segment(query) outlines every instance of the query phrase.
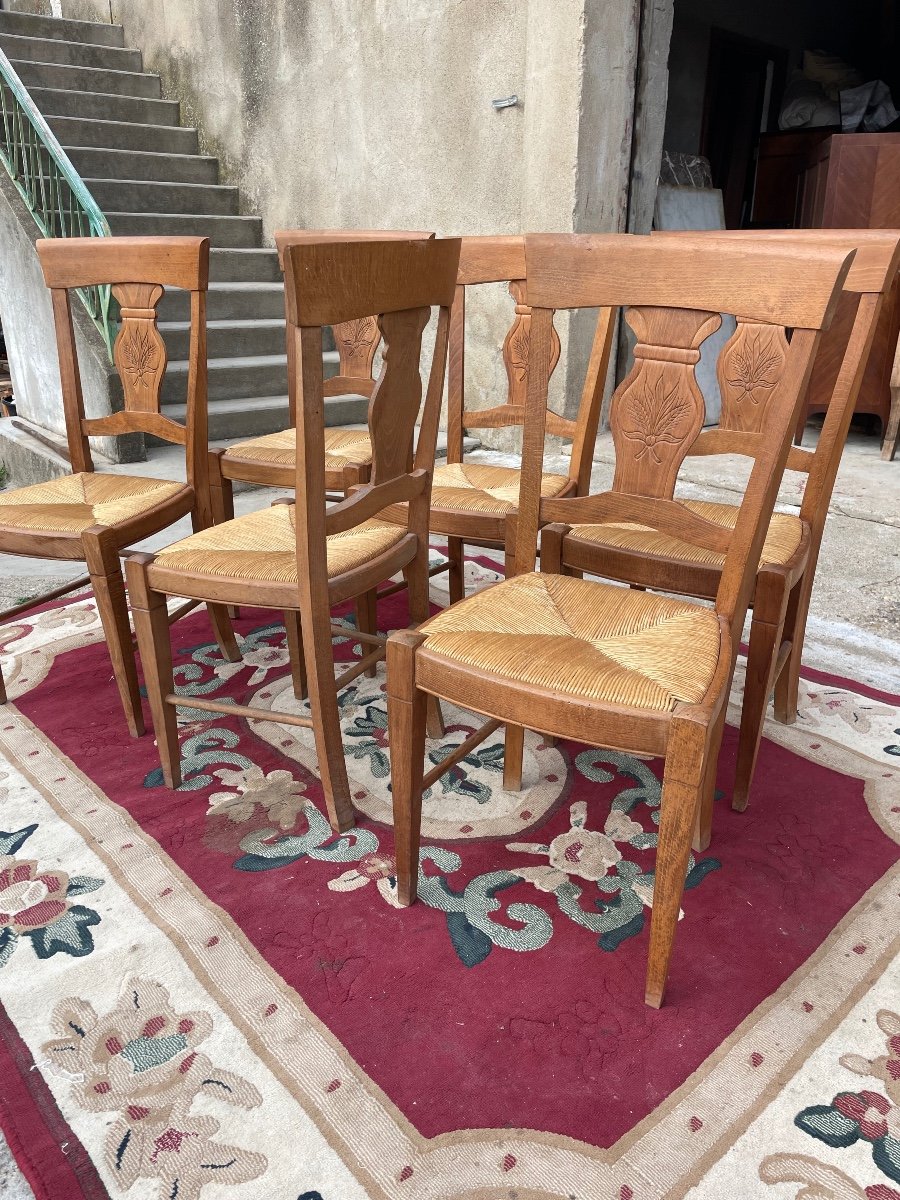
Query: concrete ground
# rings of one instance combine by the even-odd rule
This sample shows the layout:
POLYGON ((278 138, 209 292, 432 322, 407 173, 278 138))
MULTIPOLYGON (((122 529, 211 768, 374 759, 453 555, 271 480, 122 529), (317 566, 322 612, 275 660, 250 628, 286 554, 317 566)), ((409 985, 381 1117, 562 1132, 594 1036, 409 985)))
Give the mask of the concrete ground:
MULTIPOLYGON (((854 430, 848 439, 831 504, 813 593, 804 661, 819 668, 845 675, 888 691, 900 692, 900 460, 888 464, 880 459, 877 439, 854 430)), ((4 555, 0 559, 0 609, 8 607, 83 574, 82 564, 64 564, 4 555)), ((686 497, 735 502, 745 473, 740 460, 701 458, 687 460, 678 494, 686 497)), ((33 1200, 33 1196, 0 1134, 0 1196, 5 1200, 33 1200)), ((183 455, 178 447, 156 452, 150 462, 115 468, 131 473, 183 479, 183 455)), ((611 484, 614 456, 610 437, 600 439, 591 485, 596 491, 611 484)), ((236 514, 266 507, 280 493, 273 489, 248 489, 235 495, 236 514)), ((787 473, 780 492, 778 508, 797 512, 802 494, 802 477, 787 473)), ((141 549, 154 549, 191 532, 188 520, 139 545, 141 549)), ((477 449, 468 456, 471 461, 503 461, 506 456, 477 449)), ((565 470, 566 459, 549 458, 547 470, 565 470)), ((808 429, 804 444, 814 446, 815 430, 808 429)))

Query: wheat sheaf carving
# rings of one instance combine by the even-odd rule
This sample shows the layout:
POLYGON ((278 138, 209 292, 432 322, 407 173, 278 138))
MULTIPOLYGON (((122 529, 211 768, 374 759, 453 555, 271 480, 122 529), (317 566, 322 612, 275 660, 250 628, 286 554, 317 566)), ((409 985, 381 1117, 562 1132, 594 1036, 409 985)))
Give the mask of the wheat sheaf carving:
POLYGON ((758 333, 752 340, 748 339, 734 351, 727 369, 729 373, 725 376, 727 384, 736 389, 735 401, 739 403, 748 396, 754 405, 759 405, 759 399, 753 394, 758 391, 769 392, 778 385, 778 369, 782 360, 782 354, 770 344, 763 345, 763 337, 758 333))
POLYGON ((663 464, 656 449, 663 445, 674 445, 683 441, 683 435, 674 431, 679 422, 690 410, 691 404, 679 395, 680 385, 677 380, 671 388, 667 388, 664 375, 658 374, 652 384, 645 379, 641 390, 634 390, 629 397, 625 417, 631 427, 623 426, 623 433, 626 438, 639 444, 634 457, 638 463, 648 455, 657 466, 663 464))
POLYGON ((370 317, 350 321, 342 324, 335 332, 343 355, 348 361, 353 362, 366 359, 368 351, 373 339, 375 320, 370 317))
POLYGON ((122 358, 123 368, 136 387, 149 387, 155 377, 159 363, 159 347, 156 341, 145 328, 139 327, 133 330, 122 346, 122 358))
POLYGON ((523 322, 510 342, 509 351, 509 364, 519 380, 523 382, 527 379, 529 358, 530 340, 529 332, 523 322))

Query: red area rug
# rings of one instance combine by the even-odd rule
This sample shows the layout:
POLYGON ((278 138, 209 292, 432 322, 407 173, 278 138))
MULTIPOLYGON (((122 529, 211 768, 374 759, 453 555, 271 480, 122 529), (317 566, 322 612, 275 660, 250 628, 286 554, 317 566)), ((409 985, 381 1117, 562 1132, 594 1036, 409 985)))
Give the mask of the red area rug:
MULTIPOLYGON (((360 822, 355 831, 336 839, 325 822, 311 736, 299 729, 179 709, 186 782, 176 795, 162 786, 153 738, 127 739, 102 642, 76 635, 78 605, 56 610, 75 644, 64 654, 24 651, 17 708, 40 747, 21 751, 18 766, 56 756, 55 807, 67 809, 69 776, 100 800, 79 800, 81 829, 117 880, 128 880, 143 914, 167 922, 167 938, 180 950, 191 941, 201 969, 255 1025, 248 1042, 273 1070, 282 1029, 282 999, 261 1004, 248 980, 246 998, 224 955, 223 939, 167 908, 175 891, 140 864, 157 858, 255 960, 259 970, 295 999, 348 1067, 315 1079, 325 1111, 354 1075, 421 1145, 455 1144, 468 1133, 533 1131, 535 1143, 589 1154, 640 1142, 648 1126, 740 1038, 744 1074, 766 1076, 788 1026, 816 1011, 821 985, 811 980, 775 1028, 752 1027, 843 930, 897 863, 897 837, 873 810, 858 757, 765 743, 748 813, 730 810, 736 734, 729 729, 721 759, 712 847, 691 861, 665 1007, 657 1014, 642 1003, 653 878, 660 764, 568 742, 551 747, 530 735, 522 793, 502 791, 502 737, 489 738, 426 797, 421 902, 407 911, 395 906, 384 680, 360 678, 341 695, 345 742, 360 822)), ((245 650, 242 665, 222 662, 202 612, 175 625, 176 684, 182 693, 298 712, 286 674, 287 654, 278 615, 247 610, 236 626, 245 650)), ((17 968, 62 970, 80 959, 80 982, 110 923, 85 894, 74 919, 61 949, 19 920, 18 945, 0 981, 17 968)), ((29 1064, 13 1030, 0 1042, 18 1152, 22 1147, 21 1113, 50 1131, 63 1120, 50 1097, 23 1091, 29 1064)), ((85 1159, 64 1186, 37 1181, 42 1200, 96 1195, 95 1149, 87 1138, 85 1159)), ((861 924, 842 953, 849 994, 876 949, 861 924)), ((474 728, 469 715, 450 710, 446 739, 427 748, 433 763, 474 728)), ((272 1196, 404 1195, 368 1176, 364 1192, 273 1189, 272 1196)), ((262 1195, 250 1161, 235 1167, 222 1195, 262 1195)), ((497 1157, 498 1183, 515 1183, 522 1152, 512 1148, 497 1157)), ((403 596, 381 605, 382 628, 406 624, 403 596)), ((697 1105, 683 1124, 683 1136, 700 1140, 708 1115, 697 1105)), ((150 1147, 135 1170, 171 1185, 150 1147)), ((144 1102, 126 1105, 122 1128, 136 1138, 144 1102)), ((107 1145, 105 1171, 115 1179, 124 1150, 107 1145)), ((582 1196, 643 1196, 630 1182, 618 1191, 578 1192, 582 1196)), ((542 1196, 569 1195, 551 1169, 542 1196)), ((398 1186, 415 1171, 410 1155, 391 1175, 398 1186)), ((61 1035, 51 1024, 51 1003, 42 1017, 47 1040, 61 1035)), ((132 966, 122 960, 115 990, 125 986, 132 966)), ((820 678, 817 682, 847 696, 842 682, 820 678)), ((69 1096, 58 1078, 52 1091, 69 1096)))

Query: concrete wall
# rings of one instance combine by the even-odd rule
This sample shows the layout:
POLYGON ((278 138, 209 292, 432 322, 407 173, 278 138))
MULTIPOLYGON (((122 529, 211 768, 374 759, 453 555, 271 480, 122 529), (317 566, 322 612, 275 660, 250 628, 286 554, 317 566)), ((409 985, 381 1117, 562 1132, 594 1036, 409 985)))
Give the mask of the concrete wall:
MULTIPOLYGON (((127 45, 142 49, 146 68, 161 74, 165 96, 180 100, 184 122, 198 126, 204 151, 219 156, 223 182, 240 185, 243 210, 261 215, 267 236, 278 226, 433 228, 439 235, 544 231, 616 231, 626 226, 640 0, 388 0, 88 0, 59 0, 63 16, 123 23, 127 45), (519 105, 495 112, 491 100, 517 93, 519 105)), ((471 298, 467 370, 468 399, 476 405, 495 404, 506 380, 497 354, 512 313, 501 287, 471 298)), ((556 374, 554 404, 570 411, 578 399, 589 340, 582 319, 556 374)), ((19 0, 47 12, 50 0, 19 0)), ((565 347, 569 322, 561 317, 558 322, 565 347)))
MULTIPOLYGON (((0 169, 0 314, 6 342, 18 415, 65 440, 65 428, 57 352, 50 299, 33 244, 40 233, 6 172, 0 169)), ((102 416, 122 406, 119 379, 110 363, 101 336, 77 297, 73 295, 73 312, 86 416, 102 416)), ((118 439, 106 438, 94 440, 95 449, 120 461, 131 461, 143 455, 143 438, 130 436, 118 439)), ((16 483, 30 482, 20 471, 10 471, 16 483)), ((0 461, 10 468, 10 461, 4 461, 4 446, 0 441, 0 461)), ((0 422, 0 433, 7 431, 7 421, 0 422)))

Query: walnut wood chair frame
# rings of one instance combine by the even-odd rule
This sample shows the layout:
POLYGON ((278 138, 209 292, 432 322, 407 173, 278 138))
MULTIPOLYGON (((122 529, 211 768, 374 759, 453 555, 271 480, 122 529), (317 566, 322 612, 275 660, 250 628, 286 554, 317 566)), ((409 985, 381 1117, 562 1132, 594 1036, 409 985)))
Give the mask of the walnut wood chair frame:
MULTIPOLYGON (((296 467, 291 454, 274 461, 262 455, 255 458, 249 452, 260 439, 254 438, 227 448, 211 448, 209 468, 215 520, 219 522, 233 518, 233 480, 264 486, 294 488, 296 467)), ((335 325, 332 331, 339 356, 339 374, 324 381, 323 396, 330 397, 352 394, 370 398, 375 386, 373 371, 374 360, 381 338, 376 317, 370 315, 335 325)), ((326 242, 361 241, 418 240, 434 238, 434 233, 414 231, 323 230, 279 230, 274 233, 280 268, 283 274, 285 249, 290 245, 326 242)), ((348 464, 339 469, 326 469, 326 484, 330 497, 344 498, 353 486, 368 482, 371 471, 371 454, 359 464, 348 464)), ((295 399, 289 390, 289 429, 296 426, 295 399)), ((291 360, 293 349, 288 338, 287 349, 289 378, 293 371, 291 360)), ((325 432, 326 455, 329 449, 329 432, 325 432)))
MULTIPOLYGON (((122 549, 165 528, 189 513, 197 530, 212 523, 207 473, 207 394, 206 309, 209 239, 193 237, 96 238, 40 239, 36 248, 52 301, 68 447, 73 474, 48 483, 4 493, 0 509, 0 551, 28 556, 86 562, 89 575, 49 594, 58 597, 88 583, 92 585, 129 731, 135 737, 145 732, 120 556, 122 549), (121 325, 114 347, 114 361, 122 383, 125 406, 110 416, 86 417, 70 301, 71 289, 109 283, 121 309, 121 325), (96 474, 88 438, 138 432, 186 447, 186 484, 115 474, 96 474), (166 349, 157 328, 157 307, 167 286, 191 292, 191 325, 185 425, 160 412, 160 391, 167 364, 166 349), (109 501, 99 508, 108 520, 60 519, 60 487, 68 488, 71 479, 109 494, 109 501), (116 491, 124 513, 115 518, 116 491)), ((209 612, 222 650, 232 658, 238 653, 225 611, 213 604, 209 612)), ((47 599, 41 596, 2 615, 9 618, 47 599)), ((171 615, 173 621, 188 611, 188 606, 171 615)), ((86 497, 78 507, 96 508, 86 497)))
MULTIPOLYGON (((531 333, 531 312, 525 298, 525 239, 521 236, 463 236, 459 273, 451 318, 447 421, 447 469, 464 462, 464 438, 466 430, 522 428, 522 455, 530 453, 543 458, 545 436, 532 437, 525 408, 531 333), (505 403, 482 409, 466 408, 465 397, 466 296, 469 288, 506 281, 514 304, 514 318, 501 347, 508 388, 505 403)), ((616 315, 607 310, 599 321, 577 416, 574 420, 561 416, 548 407, 537 418, 543 431, 572 442, 567 477, 556 481, 557 495, 582 495, 588 489, 616 315)), ((464 597, 464 551, 467 544, 503 550, 508 568, 514 553, 511 536, 516 524, 515 508, 505 515, 441 501, 438 505, 433 494, 430 521, 431 533, 446 536, 450 602, 464 597)), ((560 357, 560 341, 555 328, 551 328, 551 373, 560 357)), ((505 479, 517 482, 518 471, 500 467, 505 479)), ((438 466, 435 473, 435 490, 448 471, 438 466)))
MULTIPOLYGON (((599 495, 540 499, 538 472, 525 463, 513 576, 446 609, 415 630, 393 633, 387 643, 389 723, 399 899, 405 905, 417 896, 422 791, 502 723, 665 759, 645 1002, 661 1005, 693 835, 711 807, 715 766, 738 645, 762 547, 822 328, 829 322, 851 257, 840 250, 716 243, 701 238, 673 241, 615 235, 527 237, 527 297, 532 310, 528 403, 545 407, 550 374, 552 314, 561 309, 622 307, 637 336, 634 368, 613 394, 611 421, 617 456, 613 490, 599 495), (702 435, 704 404, 694 373, 702 341, 719 326, 722 311, 777 329, 792 328, 764 433, 743 432, 741 447, 755 462, 733 532, 699 516, 672 497, 677 473, 686 453, 702 435), (560 564, 545 552, 539 574, 528 571, 536 549, 538 514, 552 521, 635 520, 726 555, 713 609, 613 585, 559 575, 560 564), (591 637, 562 622, 565 634, 539 646, 543 627, 532 597, 541 590, 574 596, 573 620, 589 610, 630 630, 633 617, 663 606, 704 634, 704 661, 694 632, 677 647, 666 639, 629 645, 645 668, 596 665, 591 637), (487 717, 481 729, 425 776, 423 764, 427 696, 446 699, 487 717), (527 622, 531 632, 516 634, 516 623, 527 622)), ((541 612, 556 620, 559 610, 550 602, 541 612)))
MULTIPOLYGON (((753 611, 732 807, 739 812, 746 809, 761 740, 766 708, 774 690, 776 720, 789 724, 796 720, 801 661, 809 604, 824 527, 842 452, 880 316, 900 265, 900 233, 893 231, 717 231, 703 234, 653 234, 657 242, 698 236, 734 245, 789 244, 857 252, 844 283, 841 305, 856 308, 848 341, 837 320, 824 335, 814 372, 825 358, 836 361, 833 392, 815 451, 791 447, 787 467, 808 476, 798 518, 778 513, 773 519, 751 602, 753 611), (781 529, 790 540, 779 561, 766 561, 766 550, 777 543, 781 529)), ((714 599, 721 579, 722 561, 710 553, 699 562, 693 548, 665 538, 653 538, 654 548, 639 550, 629 544, 643 536, 616 526, 615 537, 591 539, 589 527, 569 529, 551 551, 565 570, 599 572, 607 578, 687 596, 714 599)), ((742 452, 743 433, 764 431, 777 369, 787 348, 776 332, 743 322, 721 352, 717 368, 722 401, 720 426, 704 433, 688 451, 688 456, 742 452)), ((739 506, 718 504, 719 519, 732 519, 739 506)), ((544 541, 545 552, 557 535, 552 531, 544 541)), ((710 505, 696 504, 695 508, 709 515, 710 505)))
POLYGON ((379 582, 402 569, 408 582, 411 620, 417 623, 428 617, 428 504, 445 369, 449 318, 459 254, 459 241, 400 241, 293 244, 285 250, 285 284, 296 423, 295 499, 220 525, 166 549, 158 556, 133 554, 125 565, 165 783, 176 788, 182 778, 174 707, 185 702, 174 693, 168 625, 164 618, 166 594, 284 610, 296 696, 309 695, 310 717, 190 698, 193 708, 313 728, 328 816, 335 831, 346 831, 354 823, 337 707, 337 691, 384 656, 384 639, 358 631, 356 637, 367 652, 335 681, 332 634, 347 635, 346 628, 331 625, 331 606, 374 590, 379 582), (326 510, 322 327, 360 319, 376 311, 384 346, 383 366, 368 409, 373 455, 372 477, 343 501, 326 510), (433 306, 440 310, 415 456, 412 443, 422 400, 421 339, 433 306), (361 550, 345 569, 328 570, 329 551, 342 536, 362 538, 361 550), (386 506, 403 501, 409 506, 405 529, 377 519, 386 506), (274 537, 287 527, 288 543, 276 557, 274 537), (247 546, 257 553, 247 568, 247 546))

